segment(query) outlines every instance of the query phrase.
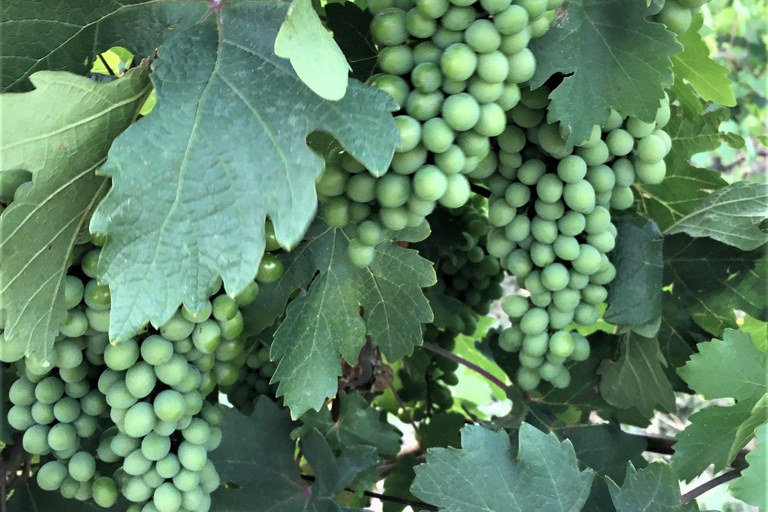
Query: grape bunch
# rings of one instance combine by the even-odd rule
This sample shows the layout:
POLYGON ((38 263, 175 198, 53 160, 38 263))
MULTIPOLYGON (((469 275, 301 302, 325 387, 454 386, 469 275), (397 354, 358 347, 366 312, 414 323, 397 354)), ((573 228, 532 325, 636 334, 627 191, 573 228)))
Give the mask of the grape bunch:
POLYGON ((530 79, 535 69, 535 59, 527 46, 531 38, 542 35, 551 23, 554 10, 563 0, 519 0, 513 4, 509 0, 457 1, 439 0, 399 1, 383 0, 369 3, 369 8, 375 15, 370 29, 379 49, 378 66, 382 72, 369 80, 372 85, 389 93, 401 107, 395 118, 402 143, 384 176, 376 178, 351 156, 336 148, 326 155, 326 168, 316 184, 321 216, 332 227, 355 227, 354 237, 349 245, 348 256, 353 264, 365 268, 374 260, 374 245, 386 239, 395 239, 397 231, 422 225, 438 204, 448 208, 460 208, 470 199, 471 190, 467 176, 478 168, 492 166, 491 138, 502 133, 506 125, 506 111, 519 101, 519 84, 530 79))
POLYGON ((665 0, 662 8, 659 13, 655 16, 655 21, 662 23, 671 31, 679 35, 687 31, 692 22, 692 17, 699 12, 700 8, 710 0, 665 0))
POLYGON ((256 403, 259 397, 265 395, 269 396, 273 401, 277 401, 276 393, 278 385, 269 383, 276 369, 276 364, 270 360, 270 348, 274 333, 279 325, 277 321, 275 325, 271 326, 257 336, 255 340, 250 340, 245 363, 240 369, 237 380, 231 385, 221 387, 221 392, 225 393, 229 402, 237 409, 248 416, 254 411, 256 403))
POLYGON ((527 390, 535 389, 542 379, 559 388, 568 387, 570 376, 564 362, 587 359, 590 345, 582 335, 565 330, 570 324, 591 325, 599 318, 598 306, 607 299, 607 287, 615 276, 616 270, 608 258, 615 245, 616 227, 612 222, 611 210, 623 210, 632 206, 634 199, 632 186, 635 180, 656 185, 664 179, 666 169, 664 158, 671 148, 671 139, 663 129, 670 117, 669 99, 662 100, 654 122, 648 123, 632 117, 625 119, 613 110, 603 127, 595 126, 589 139, 571 149, 566 145, 556 125, 546 123, 549 89, 543 86, 536 90, 522 89, 520 104, 510 111, 510 124, 498 138, 498 165, 495 171, 481 180, 490 190, 488 215, 492 228, 487 236, 487 249, 530 295, 510 295, 502 300, 502 307, 513 325, 500 333, 499 344, 505 351, 518 352, 521 366, 516 375, 518 385, 527 390))
MULTIPOLYGON (((206 400, 217 388, 234 385, 247 361, 242 307, 252 302, 258 294, 258 282, 252 282, 235 297, 222 293, 220 280, 211 291, 211 300, 198 312, 182 307, 160 328, 149 327, 128 341, 113 345, 108 339, 111 296, 108 287, 96 280, 96 266, 103 237, 93 236, 93 244, 83 245, 73 255, 78 264, 70 267, 63 284, 67 312, 47 362, 5 352, 4 360, 12 362, 19 376, 10 387, 9 398, 13 405, 7 413, 8 423, 22 434, 22 445, 27 453, 41 457, 41 467, 35 476, 40 488, 83 501, 89 500, 106 509, 115 503, 120 493, 132 503, 129 512, 204 512, 210 509, 210 495, 219 485, 218 473, 207 455, 221 442, 220 411, 206 400)), ((256 280, 270 283, 280 277, 282 266, 274 254, 266 252, 256 280)), ((271 224, 266 225, 268 250, 278 249, 271 224)))

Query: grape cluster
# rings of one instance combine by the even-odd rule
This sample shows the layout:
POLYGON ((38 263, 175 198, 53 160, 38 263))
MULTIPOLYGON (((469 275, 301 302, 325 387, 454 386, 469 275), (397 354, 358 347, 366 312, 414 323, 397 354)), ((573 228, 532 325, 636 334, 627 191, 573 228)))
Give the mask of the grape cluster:
POLYGON ((30 172, 22 170, 9 170, 0 172, 0 213, 15 199, 23 198, 32 186, 32 178, 30 172))
POLYGON ((671 31, 679 35, 687 31, 692 22, 692 17, 699 12, 700 8, 710 0, 665 0, 662 9, 655 17, 655 21, 662 23, 671 31))
POLYGON ((237 409, 248 416, 254 411, 257 400, 260 396, 266 395, 277 401, 276 395, 277 385, 269 383, 276 369, 276 364, 270 360, 269 354, 272 338, 277 326, 269 327, 265 332, 259 334, 258 339, 249 345, 245 363, 240 370, 237 380, 232 385, 222 387, 221 391, 226 394, 229 402, 237 409))
POLYGON ((379 50, 378 67, 383 72, 371 78, 370 84, 389 93, 401 107, 395 118, 402 143, 384 177, 374 177, 351 156, 337 149, 326 156, 326 168, 317 184, 321 216, 333 227, 357 227, 347 253, 350 261, 361 268, 373 262, 375 245, 405 228, 420 226, 438 204, 448 208, 460 208, 470 199, 471 190, 467 176, 479 167, 493 165, 491 138, 502 133, 506 125, 506 111, 519 101, 519 84, 531 78, 535 69, 535 59, 527 46, 531 38, 542 35, 552 22, 552 10, 563 0, 518 0, 513 4, 508 0, 484 0, 478 3, 467 0, 381 0, 368 3, 375 16, 370 29, 379 50))
POLYGON ((664 179, 666 168, 663 159, 670 149, 672 141, 663 129, 670 117, 669 99, 662 100, 655 122, 648 123, 632 117, 625 119, 613 110, 603 127, 595 126, 589 139, 571 149, 564 141, 557 126, 546 122, 549 88, 543 87, 536 90, 522 89, 520 104, 510 111, 510 124, 498 138, 498 167, 482 181, 491 190, 488 218, 493 227, 487 237, 488 250, 531 296, 514 295, 503 298, 502 307, 513 325, 500 333, 499 344, 505 350, 519 353, 521 366, 516 376, 519 385, 526 390, 535 389, 543 379, 560 388, 569 386, 570 376, 564 364, 568 360, 583 360, 589 356, 589 346, 584 336, 564 330, 571 324, 592 325, 599 317, 598 307, 607 298, 607 288, 617 272, 607 256, 614 247, 617 230, 612 221, 611 210, 623 210, 632 206, 634 199, 632 187, 635 180, 657 185, 664 179))
MULTIPOLYGON (((211 300, 198 312, 182 307, 158 329, 150 328, 123 343, 111 344, 108 339, 111 296, 108 287, 95 278, 102 237, 93 236, 93 242, 74 252, 78 264, 70 268, 63 284, 67 312, 48 360, 44 362, 19 354, 3 354, 13 361, 19 377, 10 387, 9 425, 23 433, 22 444, 26 452, 41 457, 41 466, 35 478, 43 490, 59 490, 63 497, 90 500, 105 508, 114 505, 120 493, 132 503, 129 512, 206 512, 210 507, 210 494, 219 486, 219 477, 207 454, 221 442, 220 411, 205 399, 218 387, 233 386, 247 360, 242 307, 256 299, 259 285, 254 280, 237 296, 222 294, 220 281, 211 290, 211 300)), ((256 280, 269 283, 279 278, 283 268, 274 254, 266 253, 256 280)), ((267 224, 267 249, 277 250, 273 229, 267 224)))

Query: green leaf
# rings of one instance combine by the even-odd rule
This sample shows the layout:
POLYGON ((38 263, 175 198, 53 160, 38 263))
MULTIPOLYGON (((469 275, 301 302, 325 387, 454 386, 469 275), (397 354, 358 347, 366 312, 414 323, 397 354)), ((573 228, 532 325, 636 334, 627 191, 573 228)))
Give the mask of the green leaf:
POLYGON ((340 393, 339 415, 335 422, 332 418, 330 409, 324 407, 317 411, 309 411, 302 416, 301 420, 304 425, 293 434, 298 435, 315 429, 323 435, 331 448, 336 453, 340 453, 345 447, 361 445, 375 447, 380 455, 396 455, 400 449, 400 435, 396 428, 382 419, 378 411, 372 407, 359 393, 355 392, 350 394, 340 393))
POLYGON ((589 495, 593 473, 590 469, 580 472, 573 447, 569 441, 560 442, 553 434, 545 434, 528 424, 523 424, 519 432, 519 450, 516 460, 512 454, 512 447, 506 431, 494 432, 475 425, 465 426, 462 432, 462 448, 433 448, 427 451, 427 463, 416 468, 416 478, 411 490, 418 497, 427 503, 455 512, 495 511, 514 512, 560 512, 581 510, 589 495))
POLYGON ((678 376, 677 369, 685 365, 693 352, 696 343, 707 340, 707 334, 697 325, 680 297, 671 293, 664 293, 662 307, 663 314, 657 337, 662 355, 667 364, 664 368, 665 374, 670 381, 675 391, 690 392, 687 384, 678 376))
MULTIPOLYGON (((633 215, 626 215, 619 218, 616 224, 618 233, 616 246, 610 257, 617 270, 616 277, 609 288, 608 307, 603 316, 604 320, 615 325, 637 326, 658 321, 661 315, 663 271, 663 237, 655 224, 644 217, 633 215)), ((657 333, 652 331, 647 337, 652 337, 657 333)))
POLYGON ((355 361, 367 334, 375 346, 380 347, 387 360, 394 361, 412 352, 414 347, 421 344, 421 324, 432 321, 429 305, 420 288, 432 285, 435 281, 435 275, 430 262, 420 257, 416 251, 402 248, 392 243, 378 244, 372 265, 362 269, 354 266, 347 258, 348 234, 317 222, 298 249, 289 254, 287 268, 296 268, 298 273, 320 271, 307 292, 294 299, 287 308, 285 320, 277 331, 271 351, 272 358, 279 361, 273 380, 279 382, 278 395, 283 397, 295 418, 310 409, 319 409, 327 398, 337 393, 337 377, 341 375, 340 354, 347 361, 355 361))
POLYGON ((666 31, 663 25, 646 21, 646 7, 643 2, 619 0, 572 0, 559 8, 554 24, 545 35, 532 41, 530 46, 537 60, 536 72, 530 83, 535 90, 556 74, 567 75, 549 96, 551 100, 547 118, 550 123, 561 122, 561 130, 570 146, 589 139, 593 125, 601 125, 607 120, 610 107, 627 116, 633 116, 650 123, 654 119, 665 89, 674 83, 670 57, 682 50, 671 32, 666 31))
POLYGON ((423 423, 420 427, 420 433, 421 447, 425 449, 436 447, 460 447, 461 431, 466 422, 466 418, 461 414, 454 412, 441 412, 432 416, 427 423, 423 423))
POLYGON ((346 56, 350 64, 353 77, 365 83, 375 72, 378 60, 378 52, 371 36, 370 29, 372 18, 370 11, 362 9, 350 1, 343 3, 330 3, 325 6, 328 26, 334 34, 334 38, 346 56))
MULTIPOLYGON (((419 501, 411 492, 410 488, 415 477, 414 469, 420 462, 419 458, 409 453, 396 457, 394 469, 387 476, 384 482, 384 494, 413 502, 419 501)), ((404 510, 406 505, 386 500, 383 504, 383 512, 400 512, 404 510)), ((417 512, 424 509, 413 507, 413 510, 417 512)))
POLYGON ((67 3, 66 9, 56 2, 20 2, 4 3, 2 20, 0 24, 0 46, 3 50, 0 60, 0 89, 7 91, 30 90, 32 85, 24 78, 39 70, 61 70, 84 74, 89 71, 98 54, 114 46, 125 47, 139 59, 152 56, 168 36, 194 25, 202 18, 208 7, 206 2, 187 0, 160 0, 152 2, 141 0, 124 0, 118 3, 110 0, 74 0, 67 3))
POLYGON ((678 440, 674 446, 674 453, 671 458, 671 462, 679 478, 687 482, 696 478, 706 470, 710 465, 714 463, 714 471, 718 472, 726 468, 732 461, 731 453, 737 453, 744 445, 736 444, 737 434, 742 424, 749 419, 755 402, 753 401, 741 402, 729 407, 712 406, 699 410, 689 418, 690 424, 676 436, 678 440))
POLYGON ((675 398, 670 382, 666 377, 661 364, 658 340, 654 338, 645 338, 633 333, 622 336, 620 344, 621 356, 616 362, 605 361, 600 368, 601 379, 600 392, 604 399, 613 406, 622 409, 636 407, 645 417, 650 417, 657 407, 669 412, 675 411, 675 398))
POLYGON ((684 112, 689 115, 700 116, 704 114, 704 106, 701 100, 693 91, 693 89, 680 78, 676 76, 675 81, 668 91, 674 99, 678 101, 684 112))
POLYGON ((254 279, 264 250, 264 224, 267 214, 272 219, 279 242, 290 249, 299 242, 316 211, 315 180, 324 163, 306 144, 306 136, 317 129, 331 133, 361 162, 378 174, 385 171, 400 137, 389 110, 395 108, 393 99, 373 88, 352 81, 344 98, 334 103, 312 94, 285 62, 271 58, 274 39, 285 14, 285 5, 259 2, 230 5, 222 11, 223 33, 214 18, 178 34, 160 48, 152 77, 157 93, 157 107, 117 139, 102 170, 114 179, 112 189, 94 214, 91 230, 109 234, 99 262, 100 277, 112 287, 110 338, 118 342, 129 338, 149 321, 154 325, 164 324, 182 302, 193 312, 202 309, 207 302, 211 286, 220 275, 227 292, 235 295, 254 279))
MULTIPOLYGON (((8 498, 7 512, 45 512, 58 510, 69 512, 103 512, 105 509, 97 505, 91 500, 85 502, 62 497, 58 491, 44 491, 38 486, 35 478, 31 478, 21 483, 14 485, 14 493, 8 498)), ((110 508, 110 512, 125 512, 130 504, 121 498, 118 503, 110 508)))
POLYGON ((645 469, 636 470, 632 463, 628 465, 624 482, 621 487, 608 478, 608 484, 612 499, 617 512, 634 512, 643 511, 664 512, 693 512, 699 510, 695 502, 680 505, 681 495, 679 483, 672 467, 664 462, 659 461, 648 465, 645 469))
POLYGON ((672 284, 674 293, 684 300, 696 323, 715 336, 719 336, 726 327, 736 328, 734 310, 739 309, 758 319, 768 319, 767 298, 764 291, 764 284, 768 278, 768 258, 763 250, 745 252, 707 238, 694 239, 684 235, 667 235, 664 242, 665 274, 665 284, 672 284))
POLYGON ((283 23, 275 40, 274 49, 276 55, 290 60, 294 70, 300 79, 314 92, 323 98, 330 100, 338 100, 344 97, 348 84, 349 63, 334 39, 324 26, 313 6, 311 0, 293 0, 283 23))
POLYGON ((725 398, 733 398, 739 401, 761 396, 768 391, 768 368, 766 364, 767 354, 758 350, 748 334, 727 328, 722 338, 698 344, 698 353, 693 355, 685 366, 677 371, 691 388, 708 399, 725 398), (719 376, 713 380, 713 375, 719 376))
POLYGON ((738 499, 757 507, 764 506, 768 501, 768 489, 765 484, 768 473, 768 425, 763 425, 756 431, 757 439, 757 446, 745 457, 750 466, 742 472, 741 477, 733 482, 730 487, 732 494, 738 499))
POLYGON ((768 323, 754 318, 748 315, 740 322, 737 321, 740 330, 749 334, 758 349, 763 352, 768 351, 768 323))
POLYGON ((768 234, 760 226, 768 217, 768 184, 749 182, 736 182, 713 193, 696 206, 697 207, 666 230, 667 234, 685 233, 693 237, 709 237, 747 251, 756 249, 768 242, 768 234))
POLYGON ((108 181, 96 175, 96 171, 106 158, 109 145, 134 119, 149 90, 148 68, 143 66, 127 73, 123 78, 103 84, 65 72, 38 72, 31 77, 35 91, 0 95, 0 109, 3 113, 0 140, 0 160, 3 171, 25 169, 33 173, 33 185, 24 198, 13 202, 0 216, 0 299, 8 315, 5 326, 5 343, 12 345, 19 356, 23 353, 42 359, 46 358, 59 332, 59 326, 66 313, 63 286, 71 250, 86 227, 90 216, 107 189, 108 181))
POLYGON ((249 418, 232 409, 224 409, 224 417, 221 426, 223 433, 221 446, 209 455, 223 481, 236 484, 221 487, 212 494, 213 512, 294 512, 301 509, 310 512, 349 512, 353 510, 337 504, 333 497, 352 481, 357 474, 376 462, 374 448, 354 447, 336 458, 321 435, 313 430, 303 442, 302 451, 317 475, 314 485, 302 479, 295 461, 295 442, 290 438, 291 422, 287 413, 264 396, 258 400, 255 411, 249 418))
POLYGON ((693 211, 696 206, 714 190, 725 187, 727 183, 719 172, 696 168, 690 165, 689 160, 695 154, 715 150, 720 146, 722 139, 719 129, 721 122, 729 118, 729 111, 725 108, 720 108, 702 115, 692 115, 673 105, 671 118, 665 129, 672 141, 672 149, 665 159, 667 167, 667 175, 663 183, 658 185, 642 184, 639 195, 640 210, 652 218, 663 232, 686 215, 693 211))
POLYGON ((690 83, 702 99, 731 107, 737 105, 728 75, 730 70, 711 59, 709 48, 703 40, 699 32, 703 24, 703 18, 701 14, 697 14, 686 32, 678 36, 678 40, 683 46, 682 52, 672 57, 673 66, 672 70, 675 75, 676 80, 683 79, 690 83))
POLYGON ((644 467, 646 463, 642 453, 646 448, 646 443, 642 437, 624 433, 616 422, 598 425, 587 425, 564 429, 561 435, 572 443, 581 469, 589 468, 595 471, 596 475, 604 478, 596 478, 593 483, 589 499, 582 510, 592 512, 615 512, 607 485, 604 477, 608 477, 620 486, 624 482, 625 470, 629 461, 636 467, 644 467))

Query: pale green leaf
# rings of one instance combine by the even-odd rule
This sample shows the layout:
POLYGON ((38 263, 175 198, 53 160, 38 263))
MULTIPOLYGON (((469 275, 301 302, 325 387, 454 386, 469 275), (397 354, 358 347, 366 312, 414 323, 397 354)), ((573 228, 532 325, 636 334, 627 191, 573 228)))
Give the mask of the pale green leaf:
POLYGON ((768 486, 766 486, 766 480, 768 480, 768 424, 760 427, 756 432, 757 438, 757 447, 746 456, 746 460, 749 464, 748 468, 742 472, 741 477, 733 482, 730 488, 733 495, 737 498, 752 505, 759 507, 768 504, 768 486))
POLYGON ((674 471, 667 463, 659 461, 651 464, 645 468, 638 470, 629 462, 623 484, 620 488, 616 483, 608 479, 609 488, 616 512, 637 512, 642 511, 665 512, 693 512, 698 510, 695 501, 684 505, 680 504, 681 496, 680 487, 674 471))
POLYGON ((277 56, 289 59, 298 77, 315 93, 328 100, 338 100, 344 97, 347 89, 349 66, 345 56, 318 16, 310 0, 293 0, 288 12, 275 40, 274 51, 277 56))
POLYGON ((63 286, 70 252, 108 186, 108 181, 96 175, 96 171, 106 158, 111 143, 134 119, 149 90, 148 68, 143 66, 129 72, 118 80, 102 84, 65 72, 39 72, 30 77, 36 89, 25 93, 7 93, 0 96, 0 109, 3 113, 0 137, 0 159, 3 171, 25 169, 33 173, 33 186, 23 199, 14 202, 0 217, 0 298, 7 312, 5 343, 12 344, 22 353, 45 359, 59 332, 59 326, 66 313, 63 286))

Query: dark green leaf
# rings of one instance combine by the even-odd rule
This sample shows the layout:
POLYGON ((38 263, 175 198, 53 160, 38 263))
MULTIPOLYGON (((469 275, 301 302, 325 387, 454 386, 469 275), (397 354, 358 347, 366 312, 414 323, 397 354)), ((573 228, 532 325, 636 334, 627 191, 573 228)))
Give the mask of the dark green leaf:
POLYGON ((621 356, 616 362, 605 361, 599 370, 602 377, 600 388, 601 394, 607 402, 615 407, 623 409, 635 407, 646 417, 650 417, 657 407, 668 412, 675 411, 675 397, 670 383, 664 373, 660 357, 658 340, 654 338, 645 338, 633 333, 622 336, 620 344, 621 356))
POLYGON ((416 477, 411 491, 423 501, 454 512, 496 511, 513 512, 561 512, 581 510, 589 495, 593 475, 591 470, 580 471, 573 448, 569 442, 561 442, 552 434, 545 434, 528 424, 523 424, 519 432, 519 449, 517 459, 513 458, 510 440, 505 431, 495 432, 476 426, 465 426, 462 432, 462 448, 433 448, 427 451, 427 464, 416 467, 416 477))
MULTIPOLYGON (((411 454, 405 454, 395 459, 395 467, 386 478, 384 482, 384 494, 395 497, 414 502, 418 501, 418 498, 411 493, 410 488, 415 477, 414 469, 421 461, 415 456, 411 454)), ((385 501, 383 504, 383 512, 400 512, 405 509, 405 505, 391 501, 385 501)), ((415 512, 417 512, 424 509, 413 507, 415 512)))
MULTIPOLYGON (((617 244, 610 257, 617 270, 616 277, 610 286, 608 300, 609 306, 603 317, 605 321, 616 325, 637 326, 658 321, 661 315, 663 270, 663 237, 654 223, 641 216, 621 216, 617 223, 617 244)), ((652 332, 648 338, 657 334, 652 332)))
POLYGON ((352 68, 352 76, 361 81, 366 81, 373 75, 377 65, 378 53, 370 33, 370 26, 372 19, 370 12, 359 7, 350 1, 343 3, 330 3, 325 6, 328 25, 334 35, 335 40, 346 56, 352 68))
POLYGON ((621 487, 609 479, 608 484, 612 499, 617 512, 636 512, 641 511, 666 512, 693 512, 698 510, 695 501, 684 505, 680 504, 681 496, 680 487, 675 473, 671 467, 664 462, 654 462, 645 468, 638 470, 630 463, 627 468, 624 482, 621 487))
POLYGON ((30 90, 31 84, 24 79, 37 70, 63 70, 85 75, 98 54, 116 45, 126 48, 139 58, 151 57, 167 37, 198 22, 207 10, 208 4, 199 1, 167 0, 148 2, 141 0, 126 0, 118 3, 110 0, 76 0, 67 2, 65 10, 58 2, 9 2, 3 4, 0 25, 0 46, 3 50, 0 60, 2 90, 30 90))
POLYGON ((663 89, 673 84, 671 57, 683 49, 662 25, 646 21, 646 7, 642 2, 619 0, 572 0, 559 8, 553 25, 545 35, 532 41, 530 46, 537 59, 536 73, 531 81, 531 88, 537 88, 557 73, 567 75, 550 95, 551 101, 548 111, 548 122, 561 122, 561 129, 569 144, 576 144, 588 139, 594 125, 601 125, 607 120, 610 107, 625 115, 637 117, 647 122, 653 121, 663 95, 663 89))
POLYGON ((706 340, 707 335, 694 321, 682 300, 677 296, 668 292, 663 294, 663 304, 662 308, 663 314, 660 328, 657 337, 662 355, 667 364, 664 368, 665 374, 676 391, 689 392, 689 388, 677 373, 677 369, 685 364, 694 350, 696 343, 706 340))
POLYGON ((342 231, 317 223, 309 233, 304 243, 289 255, 289 269, 297 260, 299 267, 321 271, 307 292, 296 298, 287 308, 285 320, 277 331, 272 348, 272 360, 280 360, 273 380, 279 382, 278 395, 283 397, 295 418, 310 409, 319 409, 327 397, 335 396, 337 389, 337 378, 341 373, 339 354, 347 361, 355 361, 367 334, 375 346, 380 347, 387 360, 394 361, 408 354, 422 341, 421 324, 431 321, 432 315, 421 289, 434 283, 435 275, 430 263, 413 250, 402 248, 393 243, 384 243, 377 246, 373 265, 363 269, 353 266, 347 257, 348 235, 342 231))
POLYGON ((425 449, 436 447, 460 447, 460 433, 462 428, 466 422, 466 418, 461 414, 454 412, 441 412, 432 416, 427 423, 423 423, 420 428, 421 447, 425 449))
POLYGON ((286 5, 260 2, 231 5, 222 11, 223 33, 213 18, 171 38, 160 49, 152 77, 157 91, 157 107, 117 139, 102 170, 113 178, 113 188, 97 210, 90 225, 93 231, 108 233, 108 242, 101 253, 100 277, 112 287, 110 338, 116 341, 126 340, 148 322, 163 325, 182 302, 194 312, 206 305, 212 285, 220 275, 228 293, 237 293, 253 280, 264 250, 264 222, 267 215, 272 219, 278 239, 284 247, 296 247, 316 212, 315 179, 323 167, 322 159, 307 146, 305 137, 315 129, 329 132, 374 173, 385 172, 400 136, 389 112, 395 104, 385 93, 352 81, 344 98, 337 102, 325 101, 310 91, 292 71, 288 62, 275 58, 272 49, 276 34, 285 16, 286 5))

